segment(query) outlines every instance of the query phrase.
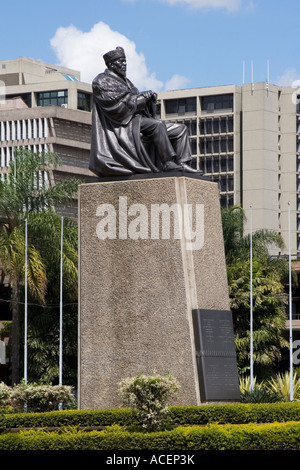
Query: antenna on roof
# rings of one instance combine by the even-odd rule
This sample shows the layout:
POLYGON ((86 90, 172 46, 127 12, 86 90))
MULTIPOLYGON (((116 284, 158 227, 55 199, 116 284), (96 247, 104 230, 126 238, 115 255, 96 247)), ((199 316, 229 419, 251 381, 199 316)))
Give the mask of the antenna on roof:
POLYGON ((245 80, 245 61, 243 61, 243 79, 242 83, 244 86, 245 80))
POLYGON ((269 74, 270 76, 269 71, 270 73, 269 66, 269 60, 267 60, 267 81, 266 86, 267 92, 269 91, 269 87, 270 79, 269 74))
POLYGON ((252 95, 254 91, 254 78, 253 80, 254 75, 253 64, 253 60, 251 60, 251 70, 252 78, 251 87, 251 91, 252 95))

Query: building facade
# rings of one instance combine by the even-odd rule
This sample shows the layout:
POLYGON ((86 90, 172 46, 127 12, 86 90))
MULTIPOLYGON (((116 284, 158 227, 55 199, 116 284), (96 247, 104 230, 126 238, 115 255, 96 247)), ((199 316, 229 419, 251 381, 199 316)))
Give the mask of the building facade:
MULTIPOLYGON (((77 177, 87 182, 95 180, 95 176, 88 170, 91 128, 92 85, 80 82, 80 72, 21 57, 16 60, 0 61, 0 177, 4 179, 15 150, 20 147, 25 147, 35 152, 53 152, 59 154, 62 164, 57 168, 49 171, 49 184, 53 184, 60 179, 69 176, 77 177)), ((73 216, 77 214, 77 203, 61 208, 63 215, 73 216)))
POLYGON ((221 206, 227 208, 235 204, 243 205, 247 219, 245 229, 248 233, 250 229, 250 206, 252 214, 252 230, 265 229, 274 230, 282 234, 287 248, 282 254, 288 254, 289 238, 289 206, 291 217, 291 250, 293 257, 300 258, 300 133, 300 112, 295 88, 289 87, 280 87, 265 83, 254 83, 241 86, 223 86, 183 90, 159 92, 159 114, 161 119, 186 123, 190 131, 194 166, 203 170, 205 175, 219 184, 221 206))

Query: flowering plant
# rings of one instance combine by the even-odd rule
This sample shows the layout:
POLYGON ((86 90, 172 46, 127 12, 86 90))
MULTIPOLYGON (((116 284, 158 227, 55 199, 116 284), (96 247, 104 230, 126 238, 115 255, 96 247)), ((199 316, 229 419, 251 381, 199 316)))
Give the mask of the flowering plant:
POLYGON ((124 404, 129 405, 134 411, 141 422, 144 429, 149 432, 158 430, 165 426, 168 420, 169 413, 168 400, 175 395, 179 387, 177 380, 170 375, 164 376, 157 375, 149 376, 140 374, 136 377, 123 379, 119 384, 119 394, 123 400, 124 404))
POLYGON ((5 382, 0 382, 0 409, 5 407, 9 405, 10 400, 11 388, 4 383, 5 382))
POLYGON ((18 411, 23 411, 26 405, 27 411, 34 412, 40 412, 56 410, 59 404, 65 406, 73 400, 72 387, 60 385, 44 385, 30 384, 26 385, 21 383, 13 388, 10 394, 11 403, 14 409, 18 411))

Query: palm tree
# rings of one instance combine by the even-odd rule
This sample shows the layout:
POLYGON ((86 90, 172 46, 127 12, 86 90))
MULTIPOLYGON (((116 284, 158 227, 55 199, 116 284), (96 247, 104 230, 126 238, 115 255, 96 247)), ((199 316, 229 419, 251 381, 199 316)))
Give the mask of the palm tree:
MULTIPOLYGON (((256 365, 260 365, 261 369, 267 367, 280 358, 281 351, 287 344, 282 335, 286 320, 286 313, 287 297, 281 279, 281 273, 272 270, 256 257, 253 261, 253 277, 252 281, 253 303, 253 341, 254 361, 256 365)), ((250 267, 250 261, 238 260, 227 267, 230 298, 235 334, 235 341, 239 366, 240 370, 247 370, 249 366, 250 354, 250 267)))
MULTIPOLYGON (((61 217, 56 213, 46 214, 31 213, 29 221, 30 232, 36 241, 36 246, 42 256, 47 274, 48 284, 44 305, 35 305, 30 303, 28 314, 28 321, 29 325, 28 332, 28 377, 33 382, 39 380, 49 383, 54 383, 58 382, 59 370, 58 348, 59 340, 59 317, 60 277, 58 273, 58 268, 60 264, 60 237, 61 217)), ((78 278, 77 274, 78 256, 78 236, 77 223, 70 219, 64 218, 63 254, 63 378, 69 384, 76 385, 77 367, 77 294, 78 278)))
MULTIPOLYGON (((286 344, 282 337, 282 331, 285 325, 287 296, 285 292, 285 283, 288 277, 288 261, 279 257, 270 257, 269 249, 275 247, 281 250, 284 246, 283 238, 276 232, 268 230, 260 230, 252 233, 253 263, 253 344, 255 363, 264 366, 270 364, 280 357, 281 348, 286 344)), ((241 370, 246 369, 249 363, 250 327, 250 235, 244 235, 244 229, 245 215, 243 209, 238 205, 231 208, 222 210, 222 215, 224 242, 231 307, 233 316, 238 363, 241 370)))
MULTIPOLYGON (((12 323, 12 383, 19 383, 20 345, 20 304, 21 286, 24 282, 25 274, 24 270, 25 260, 25 220, 32 220, 32 213, 39 213, 41 218, 54 212, 52 208, 71 200, 77 194, 78 180, 70 179, 63 180, 53 186, 48 185, 48 168, 59 164, 59 159, 56 154, 48 153, 35 153, 23 148, 15 152, 14 159, 10 164, 10 170, 6 179, 0 182, 0 258, 5 270, 10 276, 11 287, 12 323)), ((28 240, 28 288, 33 297, 43 304, 45 298, 47 281, 46 270, 40 252, 36 247, 36 239, 29 229, 28 240)))

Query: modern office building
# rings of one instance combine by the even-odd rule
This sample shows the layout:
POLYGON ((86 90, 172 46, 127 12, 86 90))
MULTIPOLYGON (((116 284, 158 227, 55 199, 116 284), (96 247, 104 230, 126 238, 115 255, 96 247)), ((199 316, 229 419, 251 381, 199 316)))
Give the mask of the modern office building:
POLYGON ((300 258, 300 108, 297 101, 297 90, 291 87, 281 87, 266 83, 254 83, 241 86, 234 85, 171 91, 167 91, 159 93, 161 119, 185 122, 190 130, 194 165, 203 170, 206 176, 219 183, 221 207, 229 207, 235 204, 242 205, 247 215, 246 232, 250 231, 250 206, 252 206, 252 230, 265 229, 274 230, 282 234, 287 248, 283 254, 288 254, 289 238, 289 206, 291 217, 291 250, 293 257, 300 258))
MULTIPOLYGON (((37 152, 49 151, 57 153, 60 157, 62 164, 59 168, 50 170, 49 175, 51 184, 67 176, 78 177, 85 181, 91 181, 95 179, 93 174, 88 169, 90 143, 92 92, 91 85, 80 81, 80 73, 63 67, 55 66, 21 57, 15 60, 0 61, 0 177, 4 178, 16 148, 25 147, 37 152)), ((77 202, 60 210, 65 215, 75 216, 77 212, 77 202)))

